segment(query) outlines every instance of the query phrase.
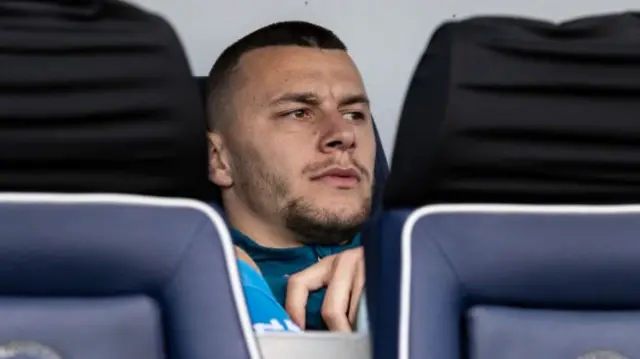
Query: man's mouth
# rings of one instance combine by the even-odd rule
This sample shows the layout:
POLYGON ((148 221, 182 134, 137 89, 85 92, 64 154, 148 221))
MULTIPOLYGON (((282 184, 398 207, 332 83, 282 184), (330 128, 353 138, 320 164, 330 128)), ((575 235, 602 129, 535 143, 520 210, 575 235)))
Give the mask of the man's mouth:
POLYGON ((313 177, 312 180, 317 181, 321 181, 330 185, 337 188, 343 189, 347 189, 355 187, 360 182, 361 178, 360 174, 355 169, 351 168, 331 168, 313 177))

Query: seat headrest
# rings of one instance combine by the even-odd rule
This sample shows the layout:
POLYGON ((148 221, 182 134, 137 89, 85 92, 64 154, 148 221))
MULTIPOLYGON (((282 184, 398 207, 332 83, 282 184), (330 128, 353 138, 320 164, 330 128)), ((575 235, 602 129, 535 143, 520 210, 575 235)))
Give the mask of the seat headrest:
POLYGON ((399 125, 390 175, 385 196, 385 207, 413 207, 434 203, 479 202, 512 203, 618 203, 640 202, 640 27, 640 14, 624 13, 583 18, 559 24, 526 19, 502 17, 484 17, 446 23, 437 29, 416 70, 407 95, 399 125))
MULTIPOLYGON (((207 156, 204 114, 200 98, 181 45, 171 27, 162 19, 125 3, 111 0, 100 2, 99 14, 89 19, 43 12, 34 18, 25 6, 20 12, 0 12, 0 24, 8 24, 0 29, 0 50, 3 54, 2 71, 0 78, 0 191, 65 192, 117 192, 166 196, 198 197, 207 182, 207 156)), ((86 8, 94 2, 85 1, 86 8)))

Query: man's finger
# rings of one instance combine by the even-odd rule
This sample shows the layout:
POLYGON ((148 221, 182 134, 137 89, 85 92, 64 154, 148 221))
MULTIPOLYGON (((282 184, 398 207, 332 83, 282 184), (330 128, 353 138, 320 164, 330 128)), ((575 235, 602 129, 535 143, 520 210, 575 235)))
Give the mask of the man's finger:
POLYGON ((354 276, 349 307, 348 318, 353 328, 353 326, 356 320, 359 309, 359 305, 362 294, 364 288, 365 280, 365 269, 363 261, 359 261, 354 276))
POLYGON ((310 292, 322 288, 327 284, 331 277, 334 258, 328 257, 304 270, 290 276, 287 283, 287 287, 285 303, 285 309, 295 323, 303 330, 306 324, 306 306, 308 298, 310 292))
POLYGON ((357 269, 358 262, 356 258, 352 256, 339 256, 334 265, 333 273, 330 279, 325 296, 322 308, 322 316, 329 330, 333 331, 346 332, 352 331, 347 315, 350 300, 354 277, 354 273, 357 269))

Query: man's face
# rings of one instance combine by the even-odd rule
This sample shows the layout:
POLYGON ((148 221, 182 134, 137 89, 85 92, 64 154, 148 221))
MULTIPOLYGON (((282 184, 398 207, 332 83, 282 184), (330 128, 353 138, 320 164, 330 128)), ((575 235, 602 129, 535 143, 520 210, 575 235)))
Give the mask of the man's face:
POLYGON ((333 244, 351 239, 369 215, 374 177, 375 139, 369 105, 363 83, 357 68, 346 52, 294 46, 275 46, 251 51, 243 56, 239 62, 237 76, 239 85, 231 103, 235 116, 227 135, 229 166, 233 184, 230 188, 250 209, 271 220, 279 221, 299 236, 298 240, 308 243, 333 244))

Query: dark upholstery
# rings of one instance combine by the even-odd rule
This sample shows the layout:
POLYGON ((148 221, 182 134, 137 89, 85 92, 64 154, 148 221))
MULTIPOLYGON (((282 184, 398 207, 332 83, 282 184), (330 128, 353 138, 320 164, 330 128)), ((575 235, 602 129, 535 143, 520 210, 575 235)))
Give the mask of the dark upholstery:
POLYGON ((0 191, 107 192, 135 193, 200 198, 207 179, 207 159, 204 115, 200 98, 180 43, 171 27, 163 19, 120 1, 110 0, 60 1, 44 0, 0 1, 0 56, 3 60, 0 75, 0 191))
POLYGON ((399 124, 393 155, 393 171, 388 180, 385 201, 385 208, 410 208, 432 203, 579 203, 588 204, 640 202, 640 104, 640 13, 626 13, 585 18, 559 24, 527 19, 503 17, 483 17, 445 23, 436 30, 416 69, 407 94, 399 124))
MULTIPOLYGON (((640 74, 640 16, 636 12, 588 17, 560 23, 509 17, 480 17, 445 23, 435 31, 419 63, 409 87, 396 136, 392 168, 384 195, 385 212, 376 236, 366 247, 368 265, 380 270, 367 274, 378 282, 369 288, 373 327, 375 359, 390 358, 398 355, 397 337, 400 302, 400 236, 410 210, 436 203, 616 204, 640 202, 640 74)), ((508 231, 498 219, 483 227, 457 217, 444 227, 440 222, 423 224, 414 244, 425 248, 414 249, 414 282, 423 297, 413 302, 411 358, 500 358, 525 357, 568 358, 592 342, 638 355, 637 347, 625 338, 595 340, 597 330, 617 332, 635 325, 633 312, 628 313, 631 322, 573 332, 579 340, 568 337, 578 322, 574 311, 589 310, 584 323, 597 318, 599 309, 608 317, 612 308, 635 311, 636 289, 618 285, 633 277, 634 263, 609 256, 624 250, 633 253, 631 234, 638 230, 625 221, 627 227, 598 229, 583 218, 572 223, 578 227, 558 227, 577 237, 565 240, 549 226, 538 228, 530 221, 508 231), (525 334, 524 311, 513 316, 501 310, 511 306, 536 311, 537 316, 566 315, 566 326, 544 327, 525 334), (466 252, 465 260, 441 255, 440 242, 450 246, 463 241, 470 249, 456 247, 450 256, 466 252), (467 260, 478 265, 465 274, 453 273, 447 264, 466 269, 467 260), (553 334, 566 343, 566 354, 549 341, 553 334), (524 277, 509 277, 532 259, 524 277), (578 282, 569 282, 561 273, 570 269, 578 282), (481 328, 499 323, 494 337, 481 328), (486 344, 503 338, 502 347, 486 344), (612 250, 620 237, 630 239, 612 250), (619 293, 605 301, 601 293, 619 293), (577 296, 562 298, 559 293, 573 293, 577 296), (541 308, 557 310, 563 313, 537 311, 541 308), (548 293, 550 297, 535 299, 539 293, 548 293), (530 341, 524 348, 512 343, 530 341), (532 249, 523 252, 516 256, 519 247, 532 249), (533 257, 537 250, 544 251, 544 256, 533 257), (590 276, 596 280, 588 292, 590 276), (546 242, 558 236, 556 245, 546 242), (580 241, 592 241, 583 249, 580 241), (500 249, 511 244, 518 248, 500 249), (453 279, 460 276, 462 286, 453 279), (512 292, 490 292, 499 289, 512 292)))
POLYGON ((228 232, 221 218, 206 205, 191 201, 111 195, 92 197, 69 195, 0 195, 0 236, 3 242, 0 254, 0 313, 3 319, 0 323, 0 345, 13 341, 34 341, 52 348, 65 358, 104 359, 108 358, 169 359, 249 358, 251 349, 255 355, 255 344, 244 304, 241 290, 235 267, 233 253, 228 232), (244 313, 240 321, 238 309, 244 313))
MULTIPOLYGON (((204 204, 147 197, 102 196, 89 198, 72 195, 9 195, 0 193, 0 356, 56 359, 41 353, 12 352, 17 342, 37 342, 52 348, 62 358, 108 359, 115 358, 158 359, 256 358, 258 354, 244 302, 228 232, 219 216, 204 204)), ((171 28, 163 19, 116 0, 51 1, 47 0, 0 0, 0 192, 116 192, 202 198, 208 182, 205 125, 202 104, 181 46, 171 28)), ((22 350, 34 350, 33 344, 22 345, 22 350)))
POLYGON ((575 358, 592 351, 613 351, 630 358, 640 356, 640 342, 635 334, 640 328, 640 261, 640 243, 637 239, 640 228, 640 207, 631 208, 593 207, 574 208, 473 206, 426 207, 411 214, 406 211, 395 211, 386 216, 384 226, 395 231, 403 227, 401 283, 402 293, 408 300, 401 301, 400 333, 408 334, 400 340, 400 352, 409 354, 400 358, 480 359, 537 358, 575 358))

